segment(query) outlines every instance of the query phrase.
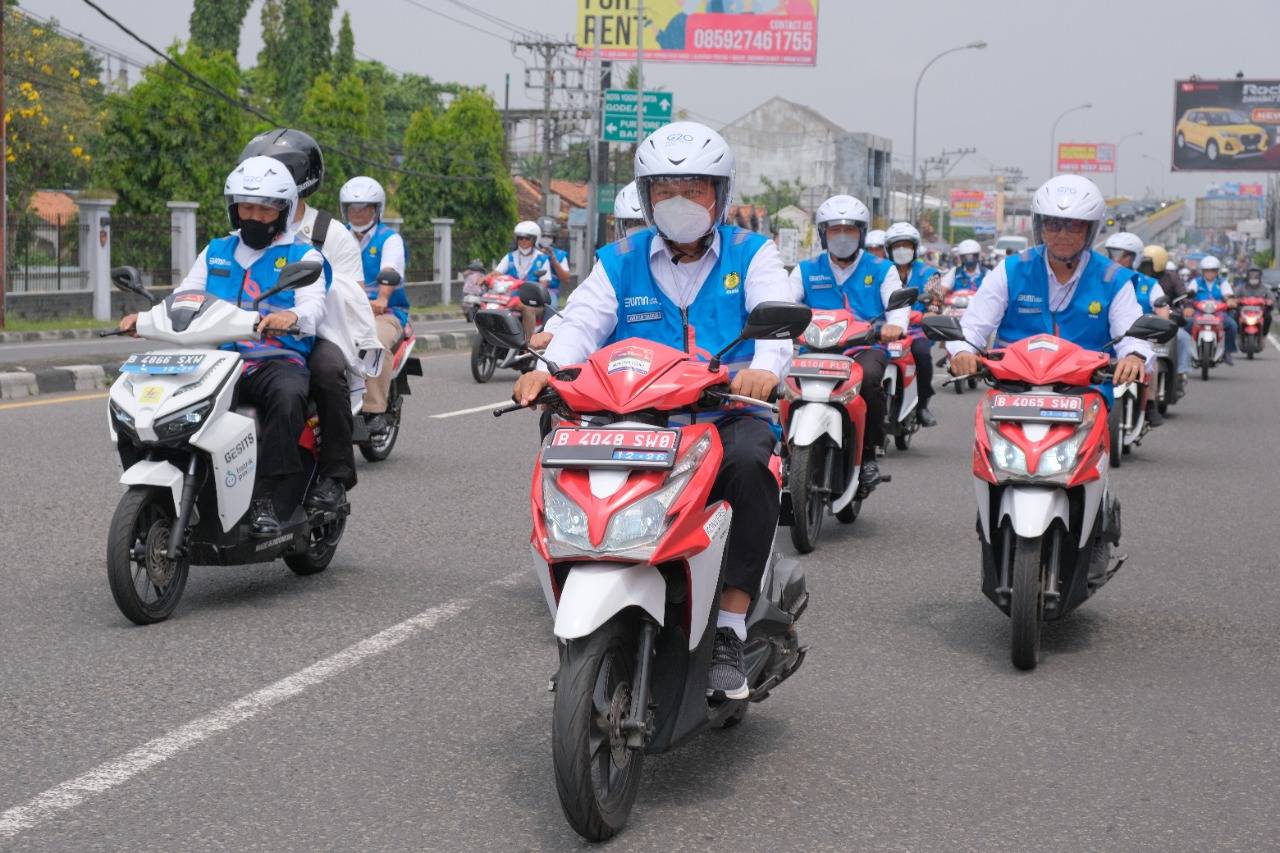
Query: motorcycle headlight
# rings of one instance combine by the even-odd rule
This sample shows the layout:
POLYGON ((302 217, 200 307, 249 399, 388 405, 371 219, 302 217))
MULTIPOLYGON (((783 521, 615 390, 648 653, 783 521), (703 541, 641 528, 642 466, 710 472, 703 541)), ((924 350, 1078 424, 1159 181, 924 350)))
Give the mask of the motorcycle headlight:
POLYGON ((1028 475, 1026 456, 1022 450, 1015 444, 993 430, 989 434, 991 441, 991 459, 993 466, 1000 470, 1010 473, 1024 476, 1028 475))
POLYGON ((125 411, 113 401, 109 401, 109 410, 114 420, 119 424, 131 430, 134 428, 134 418, 125 411))
POLYGON ((1080 441, 1080 436, 1071 436, 1055 445, 1041 455, 1035 472, 1037 476, 1052 476, 1070 472, 1075 467, 1080 441))
POLYGON ((543 499, 548 538, 562 543, 578 550, 590 551, 592 547, 588 533, 588 520, 585 512, 556 486, 554 472, 545 472, 543 478, 543 499))
POLYGON ((213 400, 208 400, 201 404, 181 411, 167 417, 155 423, 153 427, 158 438, 164 440, 180 437, 197 431, 204 422, 213 404, 213 400))
POLYGON ((814 348, 824 349, 835 346, 843 336, 848 326, 848 321, 839 321, 821 330, 816 329, 814 325, 810 325, 810 330, 814 332, 812 336, 806 331, 806 338, 814 348))
POLYGON ((671 480, 656 492, 635 502, 617 514, 610 520, 600 550, 611 552, 627 551, 639 547, 653 544, 666 531, 668 512, 690 477, 691 472, 671 480))
POLYGON ((969 301, 969 297, 965 296, 958 296, 953 298, 951 305, 954 308, 967 308, 969 301))

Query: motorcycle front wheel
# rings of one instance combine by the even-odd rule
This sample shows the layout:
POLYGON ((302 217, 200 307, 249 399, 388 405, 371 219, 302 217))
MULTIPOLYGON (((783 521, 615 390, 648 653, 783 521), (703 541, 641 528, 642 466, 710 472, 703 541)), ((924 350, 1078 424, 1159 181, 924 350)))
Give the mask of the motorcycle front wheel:
POLYGON ((1205 344, 1200 347, 1200 364, 1202 381, 1207 381, 1210 377, 1210 372, 1214 359, 1214 349, 1212 345, 1205 344))
MULTIPOLYGON (((1012 585, 1010 605, 1011 631, 1011 659, 1014 666, 1021 670, 1030 670, 1037 666, 1040 646, 1040 633, 1044 599, 1042 561, 1043 537, 1027 538, 1018 536, 1014 542, 1012 570, 1010 574, 1012 585)), ((1016 536, 1010 528, 1005 535, 1016 536)))
POLYGON ((470 360, 470 367, 473 378, 477 383, 486 384, 493 376, 496 369, 498 360, 495 348, 477 336, 473 342, 470 360))
POLYGON ((175 517, 171 493, 167 490, 133 485, 122 496, 111 522, 108 534, 107 563, 109 585, 116 604, 127 618, 139 625, 153 624, 167 619, 180 600, 188 577, 190 558, 182 557, 170 562, 166 556, 171 531, 175 517))
POLYGON ((562 810, 573 829, 587 841, 598 842, 611 838, 624 827, 639 790, 644 750, 627 747, 622 725, 630 710, 636 646, 635 619, 618 615, 586 638, 570 641, 565 648, 557 678, 552 720, 552 742, 555 782, 562 810))

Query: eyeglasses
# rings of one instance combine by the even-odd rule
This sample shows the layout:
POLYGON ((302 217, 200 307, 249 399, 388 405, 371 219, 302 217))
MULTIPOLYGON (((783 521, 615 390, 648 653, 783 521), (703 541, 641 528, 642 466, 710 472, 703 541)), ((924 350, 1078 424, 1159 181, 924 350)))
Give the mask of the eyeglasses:
POLYGON ((1069 233, 1078 235, 1083 234, 1087 231, 1091 223, 1085 220, 1060 218, 1056 217, 1047 217, 1042 220, 1042 226, 1044 230, 1051 232, 1057 232, 1065 230, 1069 233))

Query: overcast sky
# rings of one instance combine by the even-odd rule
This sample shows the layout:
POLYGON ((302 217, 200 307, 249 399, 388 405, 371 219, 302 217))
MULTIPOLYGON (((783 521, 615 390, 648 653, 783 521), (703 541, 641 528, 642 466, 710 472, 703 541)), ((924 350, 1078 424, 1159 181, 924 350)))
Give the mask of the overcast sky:
MULTIPOLYGON (((1145 133, 1124 143, 1119 154, 1119 190, 1136 196, 1148 189, 1195 197, 1213 180, 1262 180, 1262 175, 1239 173, 1169 173, 1174 80, 1188 76, 1280 78, 1280 0, 1239 0, 1220 6, 1187 0, 969 0, 963 3, 820 0, 817 66, 801 68, 645 63, 646 81, 674 92, 676 107, 689 109, 709 123, 727 123, 775 94, 807 104, 849 129, 868 131, 894 139, 895 163, 904 167, 910 162, 913 84, 923 65, 939 51, 981 38, 990 46, 943 57, 927 74, 920 89, 919 158, 950 148, 977 148, 952 174, 986 174, 992 166, 1017 166, 1034 182, 1048 176, 1051 122, 1065 109, 1088 102, 1094 107, 1066 116, 1059 127, 1058 141, 1113 142, 1140 129, 1145 133)), ((398 69, 489 88, 501 106, 504 74, 512 73, 512 106, 533 105, 522 85, 523 65, 511 54, 509 31, 461 8, 468 5, 522 26, 569 37, 574 30, 577 0, 339 0, 339 11, 351 11, 357 52, 398 69), (421 9, 427 6, 503 36, 486 35, 421 9)), ((180 0, 96 0, 106 9, 160 47, 186 36, 191 3, 180 0)), ((141 60, 146 51, 79 0, 20 0, 23 7, 141 60)), ((241 65, 252 64, 260 47, 259 0, 255 0, 242 33, 241 65)), ((1099 178, 1105 192, 1111 193, 1111 175, 1099 178)))

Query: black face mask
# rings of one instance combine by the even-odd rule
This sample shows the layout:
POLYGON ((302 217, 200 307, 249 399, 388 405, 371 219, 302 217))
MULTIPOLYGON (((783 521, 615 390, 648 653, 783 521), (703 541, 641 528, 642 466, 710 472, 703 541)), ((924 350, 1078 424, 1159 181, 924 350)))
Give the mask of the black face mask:
POLYGON ((252 249, 257 250, 266 249, 281 232, 281 217, 276 220, 270 223, 264 223, 257 220, 247 219, 242 220, 240 226, 240 235, 245 244, 252 249))

